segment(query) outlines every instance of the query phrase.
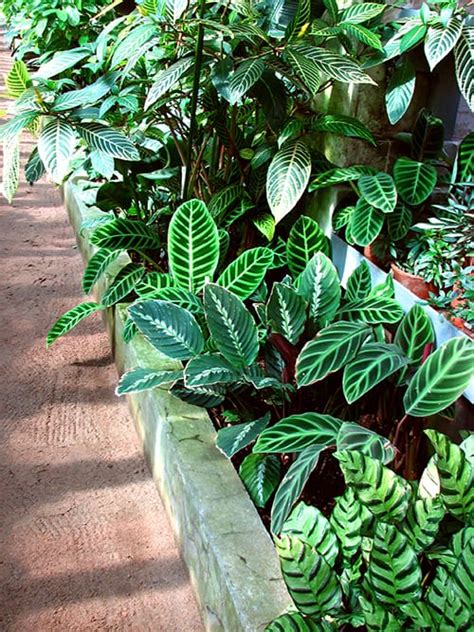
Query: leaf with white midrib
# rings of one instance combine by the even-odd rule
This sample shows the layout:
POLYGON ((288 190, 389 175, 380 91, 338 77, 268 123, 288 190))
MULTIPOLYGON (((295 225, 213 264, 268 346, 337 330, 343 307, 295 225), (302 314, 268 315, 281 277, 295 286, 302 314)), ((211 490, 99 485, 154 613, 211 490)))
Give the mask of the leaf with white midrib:
POLYGON ((474 56, 474 26, 464 26, 461 36, 455 48, 455 67, 457 80, 459 88, 467 103, 471 111, 474 112, 474 66, 473 62, 474 56))
POLYGON ((70 162, 72 158, 75 146, 77 141, 75 132, 73 127, 68 123, 58 118, 51 121, 44 127, 38 140, 38 149, 40 157, 46 169, 56 183, 61 183, 68 172, 70 162))
POLYGON ((243 300, 248 299, 259 286, 263 280, 268 269, 273 261, 273 253, 269 248, 257 247, 244 252, 236 259, 230 263, 228 267, 222 272, 217 281, 217 284, 231 291, 243 300))
POLYGON ((230 79, 230 103, 234 104, 241 99, 260 78, 265 69, 265 65, 262 59, 254 59, 252 60, 248 60, 241 63, 230 79))
POLYGON ((111 157, 125 160, 134 161, 139 160, 140 156, 137 149, 125 134, 114 128, 98 123, 81 123, 76 126, 79 133, 91 147, 98 150, 111 157))
POLYGON ((66 333, 76 326, 78 323, 86 317, 95 312, 103 309, 103 306, 95 302, 85 302, 76 306, 61 316, 54 324, 49 331, 47 337, 47 346, 50 346, 60 336, 66 333))
POLYGON ((275 155, 268 170, 266 185, 268 203, 277 223, 292 210, 303 194, 309 181, 311 170, 311 156, 305 143, 299 139, 287 141, 275 155))
POLYGON ((107 248, 99 248, 92 256, 89 260, 83 274, 82 283, 82 288, 85 294, 89 294, 100 277, 111 263, 118 258, 121 253, 120 249, 114 251, 107 248))
POLYGON ((193 57, 187 57, 179 60, 167 68, 159 72, 156 77, 154 82, 149 91, 145 102, 144 109, 147 110, 172 88, 175 86, 192 65, 194 61, 193 57))
POLYGON ((441 24, 433 24, 428 28, 427 35, 425 39, 424 48, 425 53, 431 72, 439 62, 454 48, 462 33, 463 21, 459 16, 455 15, 451 17, 446 25, 441 24))
POLYGON ((263 417, 247 423, 234 425, 220 429, 217 434, 216 444, 219 450, 225 454, 230 459, 234 454, 247 446, 256 439, 256 438, 266 427, 270 421, 270 413, 266 413, 263 417))
POLYGON ((287 243, 287 258, 290 271, 294 277, 297 277, 304 269, 315 253, 320 251, 329 256, 329 244, 328 239, 315 220, 307 216, 301 215, 291 228, 287 243))
POLYGON ((109 307, 114 304, 126 298, 134 288, 135 284, 142 278, 145 272, 143 266, 131 263, 129 263, 119 271, 115 278, 102 297, 102 303, 105 307, 109 307))
POLYGON ((306 321, 306 302, 295 290, 282 283, 274 283, 267 305, 267 317, 276 332, 281 334, 292 344, 296 344, 304 329, 306 321))
POLYGON ((116 395, 123 395, 133 393, 141 392, 155 388, 164 384, 171 384, 182 377, 182 371, 157 371, 145 368, 136 368, 125 372, 121 377, 116 390, 116 395))
POLYGON ((368 203, 386 213, 390 213, 394 210, 397 200, 397 193, 393 179, 388 173, 380 172, 374 175, 364 175, 359 178, 358 185, 361 195, 365 198, 368 203))
POLYGON ((265 455, 249 454, 243 461, 239 469, 239 474, 255 505, 262 508, 264 507, 279 481, 280 475, 280 459, 274 455, 265 455))
POLYGON ((95 229, 90 238, 90 242, 97 247, 105 247, 114 250, 134 250, 139 251, 158 248, 159 244, 158 237, 151 228, 142 222, 124 218, 116 218, 95 229))
POLYGON ((415 68, 408 58, 404 57, 395 71, 389 83, 385 96, 385 100, 388 118, 391 124, 394 125, 404 116, 410 105, 415 90, 416 76, 415 68))

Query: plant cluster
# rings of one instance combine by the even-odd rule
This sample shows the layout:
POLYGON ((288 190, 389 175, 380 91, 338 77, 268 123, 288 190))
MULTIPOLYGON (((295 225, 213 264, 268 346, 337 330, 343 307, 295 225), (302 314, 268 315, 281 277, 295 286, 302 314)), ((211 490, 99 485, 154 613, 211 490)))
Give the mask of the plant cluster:
MULTIPOLYGON (((158 350, 182 364, 173 370, 135 368, 121 376, 119 395, 165 386, 178 398, 211 409, 218 429, 216 446, 239 466, 239 473, 257 507, 271 506, 270 523, 291 595, 300 611, 273 623, 269 629, 319 629, 332 624, 390 630, 390 625, 467 626, 473 610, 466 597, 465 551, 471 552, 472 462, 467 450, 428 430, 437 455, 428 470, 439 475, 438 492, 426 496, 417 485, 429 448, 422 432, 434 416, 453 419, 453 405, 472 378, 474 344, 458 337, 436 349, 432 324, 419 304, 405 314, 395 299, 392 278, 373 288, 369 267, 362 263, 342 289, 327 236, 305 209, 306 192, 350 181, 358 202, 336 214, 335 222, 356 244, 365 245, 384 234, 395 242, 404 239, 414 222, 427 220, 419 211, 436 186, 443 142, 442 124, 424 110, 417 119, 408 154, 395 162, 392 175, 365 165, 336 166, 322 153, 326 133, 377 145, 377 139, 356 117, 317 109, 318 100, 338 83, 375 85, 371 68, 398 59, 385 99, 390 121, 397 122, 408 109, 415 80, 407 55, 422 39, 432 66, 455 49, 459 86, 472 104, 470 32, 465 11, 452 2, 426 5, 417 17, 395 22, 382 3, 296 0, 224 1, 145 0, 130 14, 115 2, 90 20, 89 5, 84 4, 76 28, 36 49, 28 24, 14 27, 33 58, 17 59, 6 79, 13 117, 0 129, 4 145, 3 194, 11 201, 18 183, 20 134, 25 130, 38 138, 26 165, 26 177, 32 184, 46 172, 57 184, 76 173, 86 173, 95 206, 102 212, 82 226, 95 250, 83 274, 83 290, 88 295, 123 253, 129 256, 98 301, 85 301, 59 318, 48 334, 49 345, 89 315, 125 301, 129 304, 123 335, 127 342, 139 332, 158 350), (455 493, 464 511, 452 510, 455 493), (449 583, 450 589, 439 597, 439 585, 449 583), (316 506, 295 504, 302 497, 316 506)), ((455 203, 439 209, 423 235, 442 230, 467 253, 471 244, 464 206, 472 170, 472 134, 461 146, 450 189, 455 203)), ((3 8, 12 29, 17 8, 41 21, 35 2, 11 1, 3 8)))

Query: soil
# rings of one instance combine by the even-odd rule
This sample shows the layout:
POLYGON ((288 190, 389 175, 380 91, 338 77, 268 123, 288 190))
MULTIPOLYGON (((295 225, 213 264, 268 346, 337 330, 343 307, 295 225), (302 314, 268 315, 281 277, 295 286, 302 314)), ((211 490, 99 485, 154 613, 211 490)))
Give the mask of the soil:
MULTIPOLYGON (((144 461, 126 402, 113 395, 117 377, 100 317, 94 316, 46 351, 45 334, 56 318, 82 300, 80 284, 82 266, 58 191, 44 180, 31 188, 23 183, 12 207, 0 199, 0 233, 2 257, 2 299, 0 375, 1 382, 0 465, 0 630, 13 632, 133 630, 139 632, 199 631, 203 629, 185 566, 181 560, 159 496, 144 461)), ((0 44, 0 77, 6 73, 11 62, 6 48, 0 44)), ((22 166, 32 147, 23 146, 22 166)))

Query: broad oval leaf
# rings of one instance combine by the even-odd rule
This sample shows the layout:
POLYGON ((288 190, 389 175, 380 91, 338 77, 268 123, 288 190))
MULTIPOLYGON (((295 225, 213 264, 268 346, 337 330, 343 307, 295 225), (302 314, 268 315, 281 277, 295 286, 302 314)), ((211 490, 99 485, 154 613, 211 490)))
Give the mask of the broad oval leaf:
POLYGON ((168 240, 168 254, 171 273, 178 286, 196 293, 200 291, 207 280, 212 280, 219 258, 219 239, 217 227, 204 202, 194 199, 181 204, 174 214, 169 225, 168 240))
POLYGON ((101 301, 105 307, 109 307, 127 297, 143 276, 145 272, 143 266, 132 263, 129 263, 118 272, 111 284, 103 295, 101 301))
POLYGON ((356 450, 381 461, 382 463, 387 464, 391 462, 395 457, 395 449, 389 440, 375 432, 364 427, 357 423, 351 422, 344 422, 339 431, 337 439, 337 449, 341 451, 347 449, 352 450, 356 450))
POLYGON ((137 149, 125 134, 116 129, 96 122, 84 123, 77 125, 78 132, 91 147, 111 157, 131 161, 136 161, 141 159, 137 149))
POLYGON ((286 142, 273 158, 267 173, 267 197, 270 208, 277 222, 287 215, 295 206, 303 194, 308 184, 311 172, 311 155, 305 143, 299 139, 286 142))
POLYGON ((287 243, 287 258, 290 271, 295 278, 304 270, 314 254, 321 251, 328 256, 330 248, 328 239, 315 220, 304 215, 299 217, 292 227, 290 231, 287 243))
POLYGON ((306 321, 306 302, 295 290, 283 283, 274 283, 266 309, 267 317, 272 325, 273 330, 282 335, 292 344, 296 344, 304 329, 306 321))
POLYGON ((358 500, 370 510, 380 521, 399 521, 404 519, 410 502, 411 490, 409 483, 392 471, 378 460, 353 450, 342 450, 334 454, 338 461, 343 472, 346 483, 353 489, 358 500))
POLYGON ((436 184, 437 178, 436 168, 429 164, 415 161, 405 157, 401 157, 396 162, 393 169, 394 177, 398 192, 404 201, 411 205, 416 206, 424 202, 432 192, 436 184))
POLYGON ((73 128, 70 124, 58 118, 51 121, 44 127, 38 140, 38 150, 40 158, 48 173, 56 183, 61 183, 69 171, 69 167, 77 141, 77 137, 73 128))
POLYGON ((431 72, 435 67, 455 46, 461 36, 463 25, 463 21, 458 15, 453 15, 446 25, 439 23, 435 23, 428 28, 427 35, 425 39, 424 48, 425 53, 431 72))
POLYGON ((390 213, 394 210, 397 200, 397 193, 393 179, 389 174, 383 172, 379 172, 374 175, 364 175, 359 178, 358 185, 362 197, 371 205, 385 213, 390 213))
POLYGON ((362 174, 371 174, 376 173, 376 170, 370 167, 362 165, 354 165, 349 167, 337 167, 321 173, 317 175, 310 185, 308 189, 310 192, 337 184, 357 180, 362 174))
POLYGON ((322 555, 313 550, 311 546, 293 536, 285 536, 277 538, 275 542, 280 561, 283 576, 289 592, 298 609, 303 613, 317 618, 338 612, 342 607, 343 593, 336 574, 322 555))
POLYGON ((272 264, 274 255, 271 249, 263 247, 257 247, 244 252, 227 267, 218 278, 217 284, 231 291, 243 300, 251 296, 260 285, 264 278, 267 271, 272 264))
POLYGON ((384 213, 372 205, 365 198, 360 198, 357 203, 353 212, 350 217, 348 229, 352 238, 355 243, 361 246, 367 246, 371 244, 381 232, 384 221, 384 213))
POLYGON ((388 215, 387 220, 387 226, 389 234, 392 240, 399 241, 405 237, 413 224, 413 215, 411 209, 401 202, 398 202, 393 212, 388 215))
POLYGON ((253 451, 257 453, 283 453, 300 452, 312 445, 317 444, 327 446, 335 444, 339 429, 343 421, 332 416, 310 412, 288 416, 263 432, 258 439, 253 451))
POLYGON ((204 291, 204 300, 207 324, 213 340, 222 354, 233 366, 240 368, 251 365, 256 360, 259 349, 257 330, 254 319, 241 300, 231 292, 215 284, 207 284, 204 291))
POLYGON ((414 501, 410 506, 406 519, 402 525, 402 529, 414 550, 418 553, 422 552, 433 543, 438 533, 440 524, 445 515, 445 510, 442 501, 438 496, 434 498, 421 498, 414 501))
POLYGON ((311 95, 315 95, 318 91, 321 83, 320 78, 320 71, 314 61, 297 52, 288 46, 285 52, 285 56, 291 68, 301 80, 311 95))
POLYGON ((369 296, 367 298, 349 303, 342 308, 339 313, 340 318, 352 321, 362 321, 372 325, 384 323, 393 324, 398 322, 404 315, 403 310, 396 300, 382 296, 376 298, 369 296))
POLYGON ((190 360, 185 368, 184 381, 186 387, 191 388, 216 384, 226 384, 238 381, 241 376, 226 360, 221 354, 217 353, 211 354, 204 354, 190 360))
POLYGON ((349 21, 355 24, 362 23, 373 19, 385 11, 386 6, 383 4, 373 2, 356 3, 352 4, 343 10, 340 15, 340 19, 343 21, 349 21))
POLYGON ((168 357, 183 360, 187 360, 201 353, 204 347, 204 340, 202 332, 194 316, 186 310, 171 303, 160 300, 144 300, 132 305, 129 309, 130 316, 140 331, 153 347, 168 357))
POLYGON ((273 620, 265 630, 265 632, 321 632, 325 630, 331 630, 330 626, 320 622, 316 622, 310 618, 306 618, 300 613, 295 611, 284 614, 273 620))
POLYGON ((278 488, 273 502, 271 514, 271 532, 274 534, 279 534, 293 506, 300 496, 307 481, 311 474, 318 464, 321 452, 326 449, 326 445, 316 444, 309 446, 303 450, 289 468, 278 488))
POLYGON ((306 386, 323 379, 331 373, 339 370, 353 359, 362 344, 370 335, 371 331, 367 325, 359 323, 353 323, 340 321, 322 329, 314 339, 306 344, 301 351, 296 364, 296 379, 299 387, 306 386))
POLYGON ((322 326, 326 325, 333 320, 334 316, 338 309, 341 295, 341 291, 339 279, 336 268, 329 258, 323 252, 318 252, 313 256, 300 276, 298 286, 299 291, 309 303, 309 314, 312 320, 322 326))
POLYGON ((245 447, 252 443, 267 426, 270 421, 270 413, 266 413, 264 416, 254 421, 230 426, 220 429, 217 434, 216 444, 219 450, 229 458, 245 447))
POLYGON ((171 384, 182 377, 182 371, 157 371, 146 368, 136 368, 125 372, 120 379, 116 391, 117 396, 140 392, 152 389, 165 384, 171 384))
POLYGON ((170 287, 173 285, 173 280, 169 274, 152 271, 147 273, 136 286, 135 290, 138 295, 143 298, 159 298, 155 295, 162 289, 170 287))
POLYGON ((348 403, 352 403, 360 398, 382 381, 406 365, 409 361, 398 346, 393 344, 375 342, 364 345, 355 358, 345 367, 343 377, 343 391, 345 398, 348 403))
POLYGON ((248 492, 256 506, 262 508, 264 507, 277 486, 280 479, 280 472, 281 468, 279 458, 274 455, 249 454, 243 461, 239 469, 239 474, 248 492))
POLYGON ((49 331, 47 337, 47 347, 53 344, 57 338, 73 329, 79 322, 91 314, 103 309, 103 306, 94 302, 85 302, 76 306, 61 316, 54 324, 49 331))
POLYGON ((376 142, 370 130, 356 119, 350 116, 340 115, 326 114, 322 116, 313 124, 312 129, 315 131, 328 132, 348 137, 358 138, 366 141, 375 146, 376 142))
POLYGON ((418 370, 412 379, 404 397, 404 405, 406 414, 417 417, 422 417, 432 415, 442 411, 454 402, 464 391, 474 375, 474 342, 464 337, 456 337, 446 342, 435 351, 418 370))
POLYGON ((301 501, 293 510, 288 518, 285 522, 281 532, 282 535, 289 535, 297 538, 311 546, 315 551, 324 557, 331 567, 334 566, 335 561, 339 552, 339 548, 337 539, 328 520, 318 508, 308 505, 301 501))
MULTIPOLYGON (((403 318, 397 330, 394 341, 411 361, 412 366, 416 367, 420 365, 428 345, 434 344, 435 336, 432 324, 430 319, 423 308, 418 304, 414 304, 403 318)), ((399 383, 405 375, 406 369, 401 372, 399 383)))
POLYGON ((372 283, 370 269, 366 261, 364 259, 351 274, 347 281, 346 292, 344 298, 349 302, 362 300, 368 297, 371 292, 372 287, 372 283))
POLYGON ((156 102, 172 88, 176 85, 194 63, 193 57, 187 57, 179 60, 167 68, 159 72, 156 77, 154 82, 151 87, 146 98, 144 108, 146 110, 152 106, 156 102))
POLYGON ((378 601, 390 607, 399 607, 406 604, 417 602, 421 597, 422 573, 416 554, 405 535, 401 532, 397 526, 380 522, 376 527, 367 575, 367 579, 378 601))
POLYGON ((265 69, 265 65, 262 59, 257 58, 242 62, 230 79, 230 91, 229 95, 231 104, 237 103, 261 77, 265 69))
POLYGON ((96 229, 90 237, 90 242, 94 245, 100 248, 108 248, 111 250, 130 250, 141 251, 151 249, 156 249, 159 245, 158 237, 151 227, 147 226, 145 223, 124 218, 116 218, 103 225, 96 229))
POLYGON ((295 47, 296 52, 312 60, 320 71, 331 78, 338 81, 350 83, 375 84, 372 78, 362 70, 360 65, 347 56, 341 55, 320 47, 305 45, 295 47))
POLYGON ((30 82, 30 77, 28 69, 24 61, 17 58, 14 62, 5 78, 5 85, 7 89, 8 96, 14 99, 19 98, 26 90, 29 86, 30 82))
POLYGON ((395 71, 388 85, 385 97, 386 108, 388 117, 391 124, 394 125, 400 121, 408 109, 412 100, 414 94, 416 79, 416 74, 414 66, 407 57, 403 58, 395 71))
POLYGON ((474 112, 474 72, 473 68, 474 50, 474 26, 464 26, 462 32, 461 36, 455 48, 455 67, 457 80, 459 88, 467 103, 472 112, 474 112))

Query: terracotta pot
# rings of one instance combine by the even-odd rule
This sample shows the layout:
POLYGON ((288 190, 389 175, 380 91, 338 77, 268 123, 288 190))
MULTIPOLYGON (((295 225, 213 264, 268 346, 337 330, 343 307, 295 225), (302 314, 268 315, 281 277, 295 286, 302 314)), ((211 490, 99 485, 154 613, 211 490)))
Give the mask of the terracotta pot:
POLYGON ((374 254, 374 250, 372 245, 369 245, 364 247, 363 252, 364 256, 375 265, 382 269, 386 269, 386 265, 383 260, 379 258, 374 254))
POLYGON ((405 271, 400 268, 394 263, 392 261, 391 268, 394 279, 422 299, 427 300, 430 298, 430 293, 437 294, 438 290, 434 284, 430 282, 427 282, 421 277, 405 271))

